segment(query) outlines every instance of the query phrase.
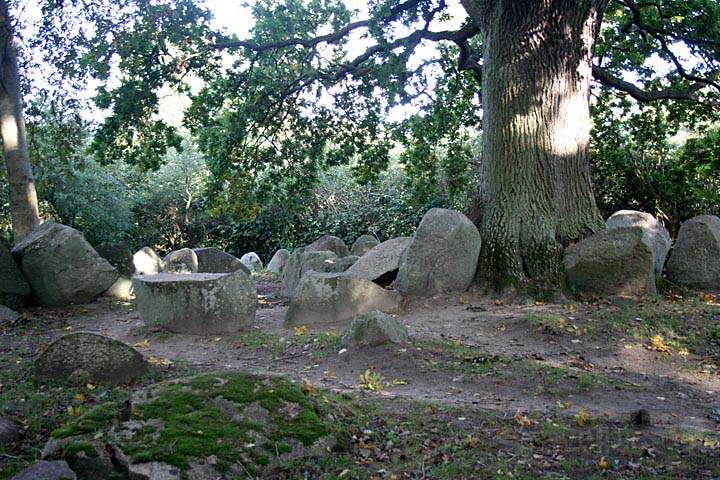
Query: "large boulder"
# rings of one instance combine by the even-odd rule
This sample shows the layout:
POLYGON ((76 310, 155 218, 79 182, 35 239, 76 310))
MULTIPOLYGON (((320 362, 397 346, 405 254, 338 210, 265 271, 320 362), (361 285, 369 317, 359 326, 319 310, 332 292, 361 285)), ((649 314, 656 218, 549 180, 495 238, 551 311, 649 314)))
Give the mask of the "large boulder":
POLYGON ((141 354, 131 347, 114 339, 91 333, 79 332, 63 336, 53 342, 35 361, 35 369, 39 377, 48 380, 70 381, 74 383, 97 383, 117 385, 130 383, 147 371, 147 365, 141 354))
POLYGON ((133 278, 133 285, 141 318, 147 325, 160 326, 177 333, 206 335, 234 333, 251 325, 254 319, 258 303, 256 287, 250 276, 242 270, 227 274, 212 274, 208 273, 188 274, 163 274, 133 278))
POLYGON ((410 237, 398 237, 400 238, 391 239, 377 245, 367 252, 347 270, 348 273, 362 277, 380 284, 385 284, 391 282, 397 276, 402 256, 405 251, 414 240, 410 237))
POLYGON ((329 273, 307 272, 302 278, 290 303, 285 320, 287 325, 310 324, 333 324, 344 323, 355 316, 372 310, 393 311, 399 308, 400 300, 400 295, 396 292, 385 290, 369 280, 345 273, 329 273))
POLYGON ((247 267, 251 272, 260 272, 263 268, 263 263, 259 256, 254 252, 250 252, 243 255, 240 259, 241 263, 247 267))
POLYGON ((341 345, 348 347, 372 347, 389 343, 403 343, 409 341, 409 336, 407 328, 402 324, 385 313, 377 310, 374 310, 361 315, 357 315, 344 333, 341 339, 341 345))
POLYGON ((199 248, 193 249, 198 259, 198 273, 231 273, 241 269, 250 275, 251 271, 235 256, 225 252, 216 247, 208 247, 206 248, 199 248))
POLYGON ((13 248, 12 253, 18 259, 22 272, 30 285, 38 303, 45 306, 55 306, 90 302, 110 287, 118 277, 118 271, 96 252, 79 231, 64 225, 49 221, 39 226, 13 248))
POLYGON ((688 220, 681 225, 674 249, 667 264, 668 278, 673 281, 692 287, 705 289, 720 290, 720 218, 713 215, 701 215, 688 220))
POLYGON ((584 293, 619 296, 638 296, 656 294, 654 262, 652 252, 645 240, 643 230, 638 227, 620 227, 601 231, 567 248, 564 254, 563 263, 569 285, 579 291, 584 293))
POLYGON ((464 215, 457 211, 437 208, 433 208, 426 213, 418 227, 412 241, 401 258, 398 274, 394 287, 406 295, 431 296, 440 293, 466 290, 472 282, 476 271, 481 245, 481 237, 475 225, 464 215))
POLYGON ((178 250, 170 252, 163 260, 163 266, 162 270, 164 273, 185 274, 198 273, 198 266, 199 264, 197 254, 191 249, 187 248, 183 248, 178 250))
POLYGON ((65 461, 39 461, 39 462, 15 475, 9 480, 76 480, 77 476, 69 467, 65 461))
POLYGON ((296 288, 304 274, 309 271, 317 271, 322 272, 326 270, 325 262, 337 258, 334 252, 330 251, 308 251, 304 248, 299 248, 288 257, 283 274, 281 294, 286 297, 292 297, 296 288))
POLYGON ((0 304, 15 309, 22 307, 25 303, 31 292, 30 287, 11 254, 4 244, 0 243, 0 304))
POLYGON ((654 269, 657 276, 661 275, 665 260, 672 244, 672 240, 668 231, 655 217, 648 213, 631 210, 620 210, 609 217, 606 223, 608 229, 623 227, 638 227, 642 229, 643 233, 643 239, 650 249, 653 255, 654 263, 654 269))
POLYGON ((329 235, 324 235, 306 247, 305 246, 306 251, 331 251, 340 257, 349 255, 351 253, 343 240, 335 236, 329 235))
POLYGON ((162 271, 163 261, 151 247, 143 247, 133 255, 133 262, 136 273, 142 275, 158 274, 162 271))
POLYGON ((290 255, 290 252, 286 249, 279 249, 273 256, 271 260, 267 266, 267 270, 279 276, 282 276, 285 266, 290 255))
POLYGON ((109 262, 112 266, 116 268, 121 276, 130 277, 135 273, 135 267, 133 261, 133 254, 123 241, 115 243, 105 242, 98 245, 95 248, 98 254, 109 262))
POLYGON ((374 236, 368 235, 361 235, 355 242, 351 247, 350 254, 360 257, 364 255, 368 251, 380 243, 374 236))

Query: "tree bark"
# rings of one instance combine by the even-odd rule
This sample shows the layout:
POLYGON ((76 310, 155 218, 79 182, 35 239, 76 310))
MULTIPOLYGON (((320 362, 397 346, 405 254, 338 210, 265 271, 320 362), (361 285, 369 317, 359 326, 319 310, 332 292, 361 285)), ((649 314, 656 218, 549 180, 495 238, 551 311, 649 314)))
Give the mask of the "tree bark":
POLYGON ((6 0, 0 0, 0 132, 3 142, 3 149, 10 192, 10 206, 14 239, 15 243, 19 242, 40 223, 36 190, 27 150, 22 98, 16 48, 14 42, 14 29, 6 0))
POLYGON ((590 0, 464 0, 465 8, 483 32, 483 177, 475 210, 480 214, 479 225, 483 238, 483 249, 478 270, 479 281, 500 290, 511 285, 531 283, 535 286, 557 288, 561 281, 561 259, 564 246, 602 228, 603 224, 595 203, 589 176, 589 139, 590 133, 589 92, 592 72, 591 59, 594 42, 604 6, 590 0))

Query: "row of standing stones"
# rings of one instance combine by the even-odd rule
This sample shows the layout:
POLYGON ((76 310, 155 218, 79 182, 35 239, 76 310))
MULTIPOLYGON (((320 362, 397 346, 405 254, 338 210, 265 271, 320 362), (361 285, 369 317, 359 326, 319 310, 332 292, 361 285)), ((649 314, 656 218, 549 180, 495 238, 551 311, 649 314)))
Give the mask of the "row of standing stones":
MULTIPOLYGON (((147 246, 133 255, 123 244, 103 244, 93 249, 76 229, 47 221, 11 251, 0 247, 0 301, 9 308, 20 308, 31 296, 35 303, 48 306, 87 302, 104 293, 125 298, 134 291, 143 322, 181 333, 206 334, 233 333, 249 326, 256 316, 257 290, 250 274, 263 268, 260 258, 252 252, 239 259, 216 248, 175 250, 162 259, 147 246)), ((291 298, 285 319, 288 325, 307 324, 349 325, 342 336, 343 346, 360 347, 408 341, 407 328, 386 314, 398 310, 402 296, 427 296, 468 289, 475 276, 482 238, 473 224, 460 212, 435 208, 426 213, 413 237, 400 237, 381 242, 365 234, 349 249, 341 239, 328 235, 291 253, 281 248, 266 267, 282 280, 281 295, 291 298)), ((706 214, 689 220, 682 225, 669 260, 665 262, 672 245, 669 233, 653 216, 641 212, 619 211, 607 220, 607 229, 566 248, 563 261, 569 285, 581 292, 606 295, 639 296, 655 293, 655 279, 666 266, 670 281, 702 289, 720 289, 720 218, 706 214)), ((60 337, 36 358, 35 369, 39 379, 112 384, 129 384, 147 371, 148 366, 142 355, 130 346, 100 335, 80 332, 60 337)), ((13 478, 74 478, 75 472, 63 461, 46 461, 57 457, 58 443, 51 439, 41 462, 13 478)), ((0 417, 0 441, 13 442, 20 436, 17 426, 0 417)), ((124 467, 138 478, 157 478, 144 470, 170 467, 130 463, 124 467)), ((71 465, 82 467, 88 458, 72 458, 71 465)))

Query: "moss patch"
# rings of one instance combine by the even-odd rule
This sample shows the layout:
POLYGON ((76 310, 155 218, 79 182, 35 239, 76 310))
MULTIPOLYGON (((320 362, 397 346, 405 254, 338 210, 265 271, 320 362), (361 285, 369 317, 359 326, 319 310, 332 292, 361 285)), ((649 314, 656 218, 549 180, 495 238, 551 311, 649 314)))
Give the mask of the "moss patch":
MULTIPOLYGON (((135 463, 155 461, 173 465, 183 470, 190 469, 189 458, 203 459, 215 455, 218 466, 240 463, 250 472, 256 473, 280 456, 291 452, 300 445, 307 450, 320 440, 331 435, 331 429, 319 413, 323 407, 314 398, 307 396, 294 384, 284 379, 233 373, 205 374, 179 381, 158 384, 150 387, 135 401, 129 416, 132 421, 160 420, 162 427, 157 428, 147 425, 131 428, 125 423, 123 435, 117 437, 123 452, 135 463)), ((108 430, 119 416, 121 405, 116 401, 93 409, 53 434, 57 438, 86 434, 91 435, 103 429, 108 430)), ((74 453, 85 450, 81 442, 73 442, 74 453)))

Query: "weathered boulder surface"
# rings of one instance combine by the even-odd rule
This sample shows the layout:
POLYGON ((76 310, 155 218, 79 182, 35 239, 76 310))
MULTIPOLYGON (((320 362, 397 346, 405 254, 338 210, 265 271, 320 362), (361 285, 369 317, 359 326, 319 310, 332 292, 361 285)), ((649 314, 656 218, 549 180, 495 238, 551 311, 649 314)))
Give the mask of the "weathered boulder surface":
POLYGON ((136 273, 142 275, 158 274, 162 271, 163 261, 151 247, 143 247, 133 255, 133 262, 136 273))
POLYGON ((335 236, 329 235, 324 235, 306 247, 305 248, 306 251, 333 251, 337 256, 341 257, 349 255, 350 251, 343 240, 335 236))
POLYGON ((259 256, 254 252, 250 252, 243 255, 240 260, 242 264, 246 266, 251 272, 260 272, 263 268, 263 263, 259 256))
POLYGON ((569 285, 584 293, 620 296, 635 296, 652 295, 656 293, 653 255, 644 238, 643 230, 638 227, 621 227, 601 231, 567 248, 564 254, 563 263, 569 285))
POLYGON ((401 258, 405 251, 414 240, 410 237, 398 237, 384 242, 377 245, 367 252, 346 271, 349 273, 382 284, 386 283, 384 280, 392 281, 398 272, 401 258))
POLYGON ((21 437, 21 429, 16 423, 9 419, 4 417, 0 417, 0 447, 5 447, 11 444, 15 443, 19 441, 21 437))
POLYGON ((198 273, 231 273, 241 269, 250 275, 251 271, 235 256, 225 252, 216 247, 208 247, 206 248, 197 248, 193 250, 197 256, 198 262, 198 273))
POLYGON ((133 254, 124 242, 121 241, 116 243, 105 242, 98 245, 95 248, 98 254, 109 262, 118 271, 120 275, 128 277, 132 276, 135 272, 135 267, 133 261, 133 254))
POLYGON ((141 318, 148 325, 160 326, 177 333, 205 335, 234 333, 251 325, 254 319, 258 303, 256 287, 250 276, 241 270, 227 274, 200 273, 196 274, 163 274, 133 278, 133 285, 141 318))
POLYGON ((330 251, 308 251, 304 248, 299 248, 288 257, 283 274, 281 294, 286 297, 292 297, 296 288, 304 274, 309 271, 317 271, 321 272, 325 271, 325 262, 337 258, 334 252, 330 251))
POLYGON ((77 476, 69 467, 65 461, 40 461, 12 477, 11 480, 77 480, 77 476))
POLYGON ((359 257, 353 255, 349 255, 344 257, 335 257, 325 260, 315 271, 323 272, 328 273, 339 273, 344 272, 351 268, 354 264, 359 258, 359 257))
POLYGON ((183 248, 178 250, 170 252, 163 260, 162 266, 162 270, 164 273, 185 274, 198 273, 198 266, 199 264, 197 254, 191 249, 187 248, 183 248))
POLYGON ((13 248, 12 253, 18 260, 22 271, 29 284, 38 303, 45 306, 57 306, 90 302, 110 287, 118 277, 118 271, 96 252, 79 231, 64 225, 49 221, 39 226, 13 248))
MULTIPOLYGON (((332 423, 337 421, 329 407, 319 408, 319 398, 304 394, 299 386, 283 378, 236 373, 216 372, 168 381, 148 386, 133 393, 126 408, 118 410, 116 405, 101 405, 52 433, 57 445, 75 445, 87 450, 95 446, 99 436, 106 450, 110 451, 120 478, 139 480, 231 480, 251 478, 276 478, 280 467, 301 459, 327 456, 339 440, 333 433, 332 423), (93 432, 83 428, 99 411, 104 421, 92 420, 93 432)), ((82 478, 104 479, 116 477, 87 475, 82 478)), ((74 469, 78 464, 76 454, 70 461, 74 469)))
POLYGON ((279 276, 283 275, 283 271, 290 255, 290 252, 286 249, 279 249, 273 256, 267 267, 267 270, 279 276))
POLYGON ((408 330, 405 326, 385 313, 377 310, 374 310, 361 315, 357 315, 343 334, 341 341, 342 345, 348 347, 371 347, 389 343, 403 343, 409 340, 408 330))
POLYGON ((351 247, 350 254, 360 257, 364 255, 368 251, 380 243, 374 236, 368 235, 361 235, 355 242, 351 247))
POLYGON ((8 324, 16 322, 20 317, 19 313, 7 307, 0 305, 0 326, 1 328, 4 324, 8 324))
POLYGON ((131 347, 114 339, 91 333, 79 332, 63 336, 53 342, 35 361, 35 369, 39 377, 49 380, 68 380, 74 383, 97 383, 117 385, 130 383, 146 372, 147 365, 141 354, 131 347))
POLYGON ((696 288, 716 290, 720 290, 720 217, 712 215, 700 215, 683 222, 679 231, 675 247, 667 264, 668 277, 672 281, 696 288))
POLYGON ((396 292, 385 290, 369 280, 345 273, 329 273, 307 272, 302 278, 291 300, 286 316, 285 321, 287 325, 310 324, 331 324, 343 323, 357 315, 373 310, 393 311, 398 309, 400 302, 400 295, 396 292))
POLYGON ((606 225, 608 229, 623 227, 638 227, 642 229, 643 233, 643 239, 647 244, 653 254, 654 264, 654 268, 656 276, 661 275, 665 260, 672 244, 672 240, 668 231, 655 217, 648 213, 631 210, 620 210, 608 218, 606 225))
POLYGON ((0 304, 4 305, 12 309, 23 307, 31 291, 30 287, 11 254, 4 244, 0 243, 0 304))
POLYGON ((472 282, 476 271, 481 245, 481 237, 475 225, 464 215, 457 211, 437 208, 433 208, 426 213, 418 227, 411 243, 405 251, 401 259, 395 286, 402 294, 422 296, 432 296, 439 293, 466 290, 472 282))

